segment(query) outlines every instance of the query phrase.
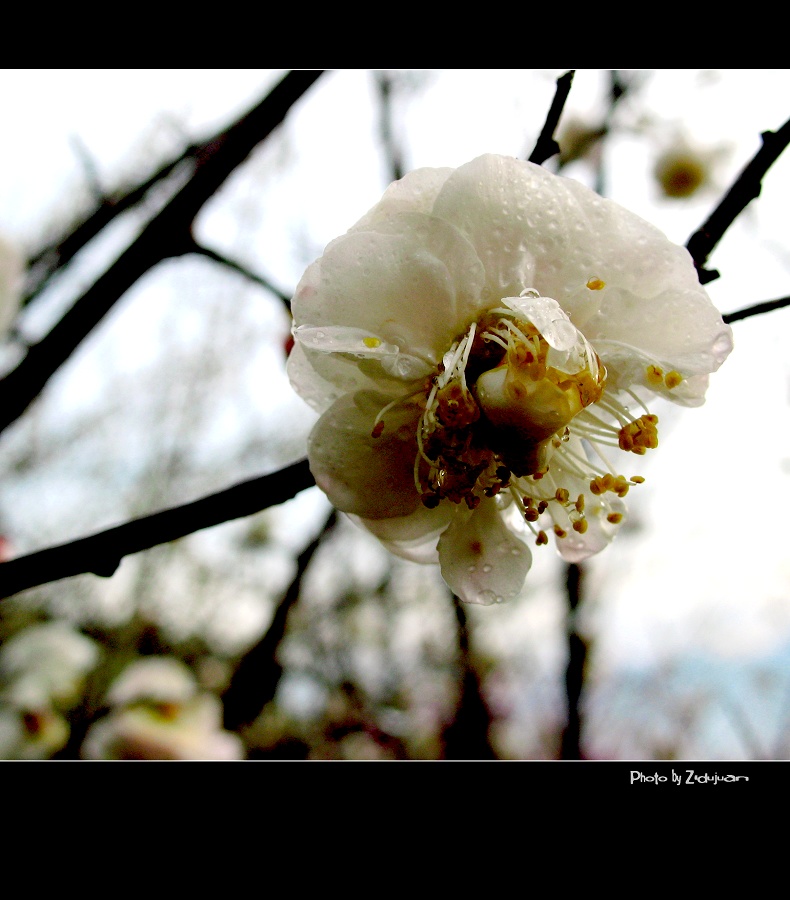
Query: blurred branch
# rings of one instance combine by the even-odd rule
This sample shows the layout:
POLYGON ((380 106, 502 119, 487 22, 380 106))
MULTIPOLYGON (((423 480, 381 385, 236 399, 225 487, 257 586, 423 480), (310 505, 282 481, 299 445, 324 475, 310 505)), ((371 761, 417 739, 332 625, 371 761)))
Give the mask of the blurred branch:
POLYGON ((579 760, 583 758, 581 750, 581 719, 579 703, 583 687, 587 650, 586 643, 577 630, 577 611, 582 599, 581 589, 583 570, 578 564, 567 564, 566 585, 568 604, 567 629, 568 649, 568 661, 566 669, 566 692, 568 708, 567 724, 562 734, 560 758, 564 760, 579 760))
POLYGON ((570 70, 556 80, 556 90, 542 130, 534 148, 529 158, 530 162, 540 165, 552 156, 560 152, 560 148, 554 137, 554 133, 557 127, 569 93, 576 70, 570 70))
POLYGON ((40 250, 28 261, 28 290, 22 300, 22 306, 27 305, 40 293, 57 271, 64 267, 102 230, 118 216, 140 202, 155 185, 170 175, 179 164, 196 155, 198 147, 190 144, 179 157, 163 165, 144 182, 125 193, 101 198, 101 204, 87 218, 68 233, 40 250))
POLYGON ((452 598, 458 626, 459 663, 460 675, 460 695, 454 719, 443 732, 444 750, 444 759, 492 760, 497 758, 491 746, 488 734, 491 723, 491 715, 482 695, 479 676, 473 664, 470 648, 468 625, 464 605, 455 594, 452 598))
POLYGON ((260 142, 281 123, 292 106, 321 75, 321 71, 294 71, 285 76, 260 103, 226 130, 200 146, 195 153, 196 169, 187 183, 146 226, 138 237, 119 258, 71 308, 43 339, 32 346, 20 364, 0 381, 0 431, 17 419, 44 388, 50 378, 125 292, 147 272, 164 259, 192 252, 194 244, 191 234, 192 223, 204 205, 260 142))
POLYGON ((337 523, 337 513, 333 509, 319 533, 297 558, 297 571, 276 609, 269 628, 259 641, 242 658, 223 697, 224 713, 224 728, 234 731, 253 722, 267 704, 274 698, 283 670, 276 657, 277 650, 285 634, 288 614, 299 598, 303 579, 316 551, 337 523))
POLYGON ((722 317, 725 323, 731 323, 757 315, 785 307, 790 305, 790 297, 786 297, 771 301, 767 301, 726 314, 722 317))
POLYGON ((224 522, 250 515, 287 500, 315 483, 305 459, 279 470, 241 483, 193 502, 136 519, 97 534, 43 550, 0 564, 0 599, 26 589, 82 573, 91 573, 104 577, 114 574, 123 557, 178 539, 195 532, 224 522))
POLYGON ((377 72, 375 78, 380 100, 380 110, 379 129, 389 174, 393 181, 401 179, 404 174, 402 153, 395 138, 393 129, 392 98, 394 83, 393 77, 388 72, 377 72))
POLYGON ((262 276, 255 273, 238 263, 208 248, 193 242, 192 252, 207 258, 233 270, 267 290, 279 298, 290 313, 291 301, 289 296, 262 276))
POLYGON ((776 132, 767 131, 762 133, 762 145, 753 158, 746 166, 705 223, 692 235, 686 245, 691 254, 698 272, 700 283, 706 284, 720 276, 718 271, 704 268, 708 258, 719 241, 736 218, 752 200, 760 196, 762 185, 762 179, 790 142, 790 119, 776 132))

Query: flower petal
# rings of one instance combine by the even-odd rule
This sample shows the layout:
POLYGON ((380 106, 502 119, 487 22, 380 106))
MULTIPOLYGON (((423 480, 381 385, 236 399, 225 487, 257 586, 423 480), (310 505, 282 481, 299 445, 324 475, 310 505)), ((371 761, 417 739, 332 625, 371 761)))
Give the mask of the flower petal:
POLYGON ((353 226, 349 231, 379 231, 382 225, 393 215, 404 212, 419 212, 429 214, 432 210, 435 199, 445 182, 454 170, 448 167, 440 168, 425 167, 414 170, 388 187, 381 199, 362 219, 353 226))
POLYGON ((378 439, 371 436, 377 413, 388 403, 385 396, 359 393, 344 395, 333 404, 316 423, 308 443, 308 453, 311 470, 318 485, 338 509, 370 519, 404 516, 414 512, 420 503, 414 482, 413 468, 417 452, 416 433, 419 410, 408 404, 396 405, 383 417, 384 429, 378 439))
POLYGON ((408 516, 371 520, 354 516, 350 517, 355 523, 368 530, 381 541, 384 546, 394 554, 410 561, 421 563, 438 563, 437 541, 457 512, 457 508, 449 503, 443 503, 433 509, 429 509, 421 503, 415 511, 408 516))
POLYGON ((442 575, 450 588, 462 601, 488 605, 515 597, 521 591, 532 560, 530 549, 506 527, 495 500, 483 501, 477 509, 466 515, 460 510, 439 540, 438 549, 442 575))
POLYGON ((484 281, 482 266, 469 242, 453 227, 435 218, 416 213, 407 213, 398 230, 391 222, 387 225, 398 233, 352 232, 332 242, 321 259, 308 268, 296 291, 292 306, 296 326, 344 326, 366 331, 420 359, 436 364, 453 340, 457 338, 479 307, 478 297, 484 281))

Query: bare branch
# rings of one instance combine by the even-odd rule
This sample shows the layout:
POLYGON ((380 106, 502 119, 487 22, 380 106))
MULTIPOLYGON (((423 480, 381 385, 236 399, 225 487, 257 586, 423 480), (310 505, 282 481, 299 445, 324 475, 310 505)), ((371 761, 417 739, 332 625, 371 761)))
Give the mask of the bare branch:
POLYGON ((259 642, 245 654, 235 672, 230 683, 223 696, 224 716, 224 728, 234 731, 253 722, 268 702, 274 698, 283 670, 276 656, 276 652, 285 634, 288 614, 299 598, 304 575, 318 548, 337 523, 337 513, 333 509, 319 533, 297 558, 297 570, 286 592, 278 605, 268 629, 259 642))
POLYGON ((557 79, 555 94, 543 127, 535 146, 530 156, 529 161, 540 165, 552 156, 560 152, 559 146, 554 138, 554 133, 557 127, 569 93, 576 70, 570 70, 557 79))
POLYGON ((790 297, 786 297, 777 300, 767 301, 730 313, 723 315, 724 322, 728 324, 737 321, 785 307, 790 305, 790 297))
POLYGON ((228 521, 250 515, 288 500, 315 483, 305 459, 283 469, 241 483, 193 502, 136 519, 97 534, 43 550, 0 564, 0 599, 26 589, 87 572, 110 578, 124 557, 183 537, 194 532, 228 521))
POLYGON ((147 272, 164 259, 192 252, 191 225, 200 210, 229 176, 248 156, 254 148, 280 124, 291 107, 320 76, 322 71, 295 71, 290 73, 254 108, 225 131, 200 146, 196 153, 196 169, 189 181, 149 223, 125 252, 69 310, 48 335, 32 347, 19 365, 0 381, 0 432, 17 419, 44 388, 50 378, 125 292, 147 272))
POLYGON ((705 223, 692 235, 686 245, 691 254, 698 272, 701 285, 720 277, 718 271, 705 269, 705 265, 714 248, 738 215, 743 211, 750 202, 760 196, 762 185, 762 179, 790 142, 790 119, 776 132, 767 131, 762 133, 762 145, 753 158, 746 166, 705 223))

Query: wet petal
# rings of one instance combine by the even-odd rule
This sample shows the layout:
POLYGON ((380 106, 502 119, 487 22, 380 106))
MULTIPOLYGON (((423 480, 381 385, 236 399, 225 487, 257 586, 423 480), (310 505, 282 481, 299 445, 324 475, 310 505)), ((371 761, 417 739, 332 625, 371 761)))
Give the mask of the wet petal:
POLYGON ((460 510, 439 540, 438 549, 442 575, 450 588, 462 601, 487 605, 514 598, 521 590, 531 564, 531 551, 506 526, 494 500, 482 502, 477 509, 465 515, 460 510))
POLYGON ((447 179, 455 171, 451 168, 426 168, 415 169, 388 187, 382 198, 350 231, 378 231, 395 215, 405 212, 431 213, 436 197, 447 179))
POLYGON ((293 300, 292 309, 296 326, 342 326, 365 331, 415 357, 436 363, 479 308, 479 296, 484 276, 481 264, 467 239, 450 225, 430 216, 410 212, 396 217, 387 226, 393 233, 352 232, 332 242, 327 248, 323 257, 309 268, 300 282, 293 300), (397 227, 392 223, 396 220, 402 223, 397 227))

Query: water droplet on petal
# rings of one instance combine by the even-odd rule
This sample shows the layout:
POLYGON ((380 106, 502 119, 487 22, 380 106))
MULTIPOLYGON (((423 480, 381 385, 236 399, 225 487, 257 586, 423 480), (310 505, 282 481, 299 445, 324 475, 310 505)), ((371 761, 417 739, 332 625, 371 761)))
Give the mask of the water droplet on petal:
POLYGON ((477 568, 476 565, 471 565, 468 567, 468 571, 470 574, 476 572, 477 568))
POLYGON ((488 573, 492 571, 492 566, 488 564, 487 564, 483 566, 482 570, 484 573, 488 573))
POLYGON ((497 596, 493 591, 489 590, 484 590, 478 594, 478 602, 483 605, 491 605, 499 601, 498 600, 497 596))

